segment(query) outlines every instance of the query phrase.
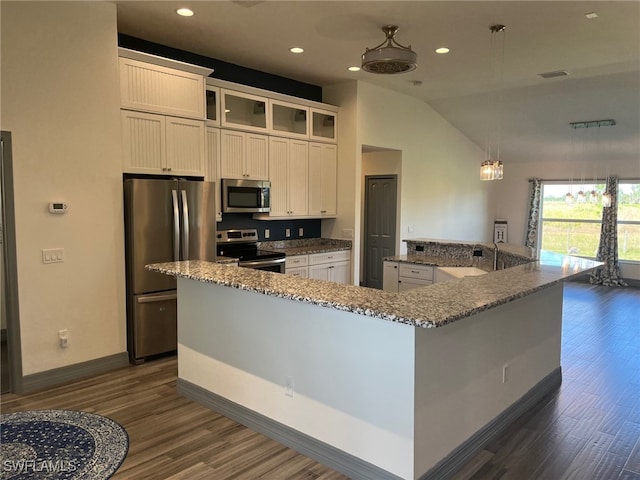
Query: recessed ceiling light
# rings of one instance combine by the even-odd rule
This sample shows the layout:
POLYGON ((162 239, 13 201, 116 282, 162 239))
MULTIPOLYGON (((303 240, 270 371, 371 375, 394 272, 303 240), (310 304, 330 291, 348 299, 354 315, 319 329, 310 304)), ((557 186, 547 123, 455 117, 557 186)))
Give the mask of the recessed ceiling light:
POLYGON ((187 8, 178 8, 180 9, 176 10, 176 13, 181 16, 189 17, 194 15, 194 13, 191 9, 187 8))
POLYGON ((450 52, 450 49, 446 47, 442 47, 435 49, 435 52, 439 54, 446 54, 450 52))
POLYGON ((348 70, 352 72, 356 72, 361 70, 362 69, 358 66, 352 66, 348 67, 348 70))
POLYGON ((598 18, 598 17, 597 13, 593 12, 592 12, 585 14, 585 16, 588 19, 593 19, 598 18))
POLYGON ((289 49, 291 53, 299 54, 304 52, 304 49, 300 47, 293 47, 289 49))

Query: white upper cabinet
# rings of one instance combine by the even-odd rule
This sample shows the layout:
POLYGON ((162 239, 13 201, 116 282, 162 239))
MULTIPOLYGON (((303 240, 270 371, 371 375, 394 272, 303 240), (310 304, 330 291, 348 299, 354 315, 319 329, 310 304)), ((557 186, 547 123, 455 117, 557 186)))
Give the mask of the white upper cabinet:
POLYGON ((221 135, 220 168, 220 178, 268 180, 269 174, 268 162, 269 140, 269 136, 238 131, 221 129, 221 135))
POLYGON ((308 200, 307 193, 308 171, 308 142, 299 140, 276 137, 270 137, 269 152, 269 179, 271 183, 271 210, 268 217, 289 217, 293 216, 300 217, 308 215, 308 200))
POLYGON ((224 89, 220 89, 221 103, 221 126, 229 128, 236 128, 247 131, 267 132, 270 127, 270 119, 267 112, 268 104, 268 98, 245 93, 224 89))
POLYGON ((207 125, 220 126, 220 89, 216 87, 207 86, 205 92, 205 102, 207 125))
POLYGON ((191 176, 204 176, 205 142, 204 121, 139 112, 121 110, 123 142, 123 171, 130 173, 182 175, 191 176))
POLYGON ((170 68, 121 57, 119 60, 120 64, 120 79, 121 107, 140 111, 153 112, 176 116, 198 119, 205 119, 204 80, 203 76, 170 68))
POLYGON ((293 138, 301 138, 308 139, 309 135, 309 111, 308 107, 274 100, 270 100, 272 132, 277 135, 281 135, 293 138))
POLYGON ((221 199, 220 178, 219 174, 220 170, 220 129, 209 125, 206 128, 206 155, 204 180, 206 181, 215 182, 216 219, 217 222, 222 221, 222 210, 221 199))
POLYGON ((333 144, 329 144, 309 142, 309 176, 308 187, 309 209, 309 216, 316 217, 335 217, 337 214, 337 146, 333 144))
POLYGON ((337 140, 337 114, 334 112, 312 108, 310 109, 311 121, 310 139, 312 140, 335 143, 337 140))

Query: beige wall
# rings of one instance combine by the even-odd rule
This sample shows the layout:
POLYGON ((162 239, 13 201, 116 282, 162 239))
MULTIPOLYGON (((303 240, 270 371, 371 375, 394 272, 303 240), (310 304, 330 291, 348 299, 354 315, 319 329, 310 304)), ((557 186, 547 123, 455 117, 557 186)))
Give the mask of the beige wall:
POLYGON ((1 129, 12 131, 16 217, 19 294, 23 374, 28 375, 126 351, 121 161, 116 16, 115 4, 99 2, 3 2, 1 6, 2 80, 1 129), (42 264, 42 248, 65 248, 65 263, 47 265, 42 264), (63 215, 49 215, 47 208, 50 201, 68 202, 69 212, 63 215), (57 331, 66 328, 70 334, 70 346, 65 350, 58 348, 57 331))
MULTIPOLYGON (((343 239, 343 229, 353 229, 355 240, 361 237, 362 193, 362 145, 399 150, 402 156, 402 178, 399 239, 423 237, 462 240, 489 240, 493 218, 490 218, 489 187, 478 179, 479 165, 484 157, 481 150, 425 103, 408 96, 361 81, 356 81, 324 88, 324 101, 341 106, 339 123, 338 220, 324 222, 322 234, 343 239), (411 224, 413 232, 407 232, 411 224)), ((353 253, 354 281, 358 283, 360 267, 360 245, 356 242, 353 253)))

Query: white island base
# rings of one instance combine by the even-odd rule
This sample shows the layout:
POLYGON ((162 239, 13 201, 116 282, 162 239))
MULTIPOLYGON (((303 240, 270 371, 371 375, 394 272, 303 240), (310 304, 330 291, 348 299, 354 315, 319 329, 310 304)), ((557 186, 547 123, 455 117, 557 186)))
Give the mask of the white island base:
POLYGON ((447 478, 492 437, 560 384, 562 283, 556 283, 534 293, 438 328, 423 328, 297 301, 186 278, 178 278, 178 389, 184 395, 207 406, 355 479, 392 479, 447 478))

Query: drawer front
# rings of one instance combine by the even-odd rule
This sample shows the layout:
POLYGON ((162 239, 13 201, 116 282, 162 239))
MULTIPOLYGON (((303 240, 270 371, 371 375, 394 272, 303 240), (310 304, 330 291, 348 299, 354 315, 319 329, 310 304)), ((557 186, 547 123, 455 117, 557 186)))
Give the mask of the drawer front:
POLYGON ((285 274, 301 278, 308 278, 309 276, 309 271, 308 267, 295 267, 293 268, 287 267, 285 274))
POLYGON ((285 260, 285 264, 287 269, 291 268, 307 266, 308 264, 308 255, 297 255, 295 256, 287 256, 285 260))
POLYGON ((344 251, 336 251, 324 253, 313 254, 309 255, 309 265, 316 265, 320 264, 337 262, 350 260, 351 253, 348 249, 344 251))
POLYGON ((399 277, 407 277, 416 279, 433 280, 433 266, 426 266, 411 264, 402 264, 401 262, 399 269, 399 277))

